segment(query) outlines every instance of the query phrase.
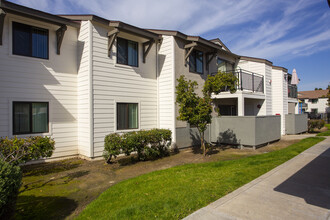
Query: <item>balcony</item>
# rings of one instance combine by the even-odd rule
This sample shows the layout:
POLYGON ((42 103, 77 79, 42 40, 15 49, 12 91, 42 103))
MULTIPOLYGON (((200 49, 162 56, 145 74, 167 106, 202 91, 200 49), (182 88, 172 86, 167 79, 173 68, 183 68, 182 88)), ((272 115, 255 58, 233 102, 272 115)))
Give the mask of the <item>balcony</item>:
MULTIPOLYGON (((231 71, 227 71, 227 73, 231 73, 235 74, 238 79, 237 91, 238 90, 244 91, 248 91, 264 93, 264 76, 256 73, 245 70, 240 69, 233 72, 231 71)), ((223 91, 228 91, 225 87, 223 91)), ((216 74, 217 73, 212 73, 212 75, 216 74)))
POLYGON ((288 97, 291 98, 297 98, 297 87, 296 85, 288 84, 288 97))

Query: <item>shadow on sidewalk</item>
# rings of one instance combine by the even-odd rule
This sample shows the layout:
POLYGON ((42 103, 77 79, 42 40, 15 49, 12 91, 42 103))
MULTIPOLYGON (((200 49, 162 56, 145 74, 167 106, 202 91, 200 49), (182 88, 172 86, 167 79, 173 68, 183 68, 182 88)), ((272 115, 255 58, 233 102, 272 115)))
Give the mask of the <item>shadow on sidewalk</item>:
POLYGON ((330 149, 328 149, 293 175, 274 189, 276 191, 303 198, 306 202, 306 203, 320 207, 330 209, 330 149))

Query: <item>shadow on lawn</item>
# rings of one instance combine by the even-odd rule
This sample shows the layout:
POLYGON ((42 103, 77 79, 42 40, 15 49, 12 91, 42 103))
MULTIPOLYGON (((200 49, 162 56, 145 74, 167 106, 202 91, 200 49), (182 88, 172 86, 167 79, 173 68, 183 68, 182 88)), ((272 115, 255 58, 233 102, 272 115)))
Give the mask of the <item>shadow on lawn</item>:
POLYGON ((63 219, 68 216, 77 208, 77 204, 74 200, 63 197, 58 197, 28 196, 19 196, 17 202, 16 208, 15 219, 63 219))
POLYGON ((78 172, 69 173, 64 176, 57 178, 51 178, 46 181, 40 180, 34 182, 28 183, 23 185, 20 191, 20 193, 27 192, 25 191, 30 191, 36 189, 45 187, 47 185, 65 185, 69 183, 73 180, 89 174, 89 171, 76 171, 78 172))
POLYGON ((79 159, 72 161, 68 160, 55 162, 50 163, 46 163, 41 166, 38 164, 27 165, 22 167, 23 174, 25 177, 30 176, 37 176, 46 175, 52 173, 52 174, 66 171, 77 168, 85 161, 81 160, 77 160, 79 159))

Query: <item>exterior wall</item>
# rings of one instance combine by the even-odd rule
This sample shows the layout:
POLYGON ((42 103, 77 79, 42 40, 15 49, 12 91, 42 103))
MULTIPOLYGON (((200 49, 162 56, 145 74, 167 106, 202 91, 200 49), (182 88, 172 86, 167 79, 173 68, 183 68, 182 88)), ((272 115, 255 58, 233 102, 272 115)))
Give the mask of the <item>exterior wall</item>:
POLYGON ((273 105, 272 112, 274 115, 279 114, 281 115, 281 134, 284 135, 285 133, 285 124, 286 126, 285 119, 285 115, 288 114, 288 101, 287 80, 283 77, 287 74, 281 70, 273 69, 272 70, 272 90, 273 88, 272 97, 273 105))
POLYGON ((287 114, 286 116, 285 114, 286 122, 286 134, 297 134, 305 132, 307 132, 308 128, 308 121, 307 114, 287 114))
MULTIPOLYGON (((4 24, 3 40, 3 44, 0 48, 0 73, 1 77, 0 86, 0 136, 13 136, 12 131, 13 127, 12 122, 12 101, 42 101, 49 102, 49 133, 39 134, 53 137, 56 143, 56 147, 53 157, 60 157, 73 155, 77 155, 78 151, 78 129, 77 122, 78 118, 77 97, 77 71, 78 67, 77 60, 77 46, 78 30, 69 26, 64 37, 61 49, 61 55, 56 55, 56 30, 60 27, 22 17, 7 14, 4 24), (49 31, 49 60, 12 55, 12 33, 11 22, 14 21, 48 29, 49 31)), ((31 136, 29 135, 19 135, 19 137, 31 136)))
POLYGON ((305 99, 305 103, 309 104, 308 105, 306 112, 311 112, 311 109, 318 109, 318 113, 326 113, 326 108, 328 107, 327 104, 328 103, 327 98, 318 98, 318 99, 317 103, 312 103, 309 99, 305 99))
MULTIPOLYGON (((200 136, 197 128, 191 128, 188 126, 185 128, 176 128, 176 133, 177 139, 176 146, 179 148, 184 148, 194 146, 200 146, 201 144, 200 136)), ((205 132, 204 135, 204 136, 206 142, 210 142, 210 127, 208 127, 205 132)))
POLYGON ((250 71, 264 76, 264 87, 265 101, 263 102, 261 107, 258 113, 258 115, 271 115, 272 113, 272 90, 271 85, 269 82, 271 79, 271 66, 268 65, 264 63, 254 62, 252 61, 240 60, 237 68, 250 71))
POLYGON ((117 64, 116 51, 116 42, 114 43, 110 57, 108 57, 107 47, 108 41, 107 37, 108 27, 93 23, 93 27, 92 31, 93 35, 92 71, 93 81, 92 85, 93 89, 93 113, 92 113, 94 125, 94 157, 101 156, 103 152, 104 144, 104 137, 111 132, 117 132, 116 127, 116 102, 125 102, 138 103, 139 109, 139 129, 149 129, 156 128, 158 119, 157 110, 158 101, 157 93, 156 47, 154 43, 146 59, 146 63, 142 63, 142 43, 147 40, 126 33, 120 32, 118 36, 130 40, 137 41, 139 45, 138 54, 138 67, 133 67, 126 65, 117 64))
POLYGON ((91 35, 91 31, 92 24, 88 21, 81 21, 81 27, 79 32, 78 41, 78 60, 79 64, 78 75, 78 122, 78 153, 87 157, 92 157, 92 151, 91 147, 93 146, 91 142, 91 122, 90 124, 91 116, 91 108, 90 108, 92 100, 90 94, 91 93, 90 86, 91 70, 90 72, 91 65, 90 61, 91 57, 92 46, 91 35))
POLYGON ((211 126, 211 142, 215 142, 229 144, 242 145, 253 146, 257 146, 261 145, 277 140, 281 138, 280 126, 281 126, 280 116, 243 116, 245 117, 237 116, 222 116, 224 117, 213 118, 211 126))
POLYGON ((296 112, 296 103, 292 102, 289 102, 288 105, 288 114, 295 114, 296 112))
POLYGON ((171 129, 172 133, 172 140, 174 144, 176 142, 175 117, 175 87, 174 58, 175 60, 174 51, 174 37, 170 36, 163 36, 163 40, 159 50, 158 57, 158 70, 159 74, 158 81, 158 88, 159 110, 159 128, 171 129))

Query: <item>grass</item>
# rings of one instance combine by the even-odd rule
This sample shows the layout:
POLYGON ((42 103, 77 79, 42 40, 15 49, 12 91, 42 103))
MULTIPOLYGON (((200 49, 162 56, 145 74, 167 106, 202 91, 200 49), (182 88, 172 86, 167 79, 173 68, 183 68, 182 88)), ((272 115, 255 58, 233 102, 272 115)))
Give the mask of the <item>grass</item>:
POLYGON ((330 124, 326 124, 325 126, 327 129, 327 131, 323 132, 317 134, 316 136, 330 136, 330 124))
POLYGON ((319 137, 314 137, 305 139, 284 149, 263 154, 240 159, 228 161, 208 162, 210 163, 184 165, 171 168, 165 170, 157 171, 121 182, 111 187, 100 195, 97 199, 90 203, 77 219, 180 219, 218 199, 267 172, 295 156, 324 139, 319 137))

